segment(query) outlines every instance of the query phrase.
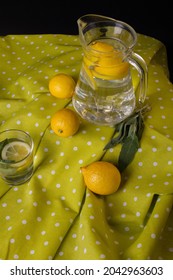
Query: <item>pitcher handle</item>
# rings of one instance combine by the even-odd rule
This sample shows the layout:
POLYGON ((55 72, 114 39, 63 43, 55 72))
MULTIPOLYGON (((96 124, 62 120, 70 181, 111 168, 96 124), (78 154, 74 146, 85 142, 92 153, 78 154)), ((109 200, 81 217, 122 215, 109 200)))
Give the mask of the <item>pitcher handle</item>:
POLYGON ((148 70, 147 65, 143 58, 139 55, 136 53, 132 52, 128 59, 129 63, 133 66, 135 67, 138 72, 140 76, 139 89, 139 104, 144 103, 146 97, 146 93, 148 85, 148 70))

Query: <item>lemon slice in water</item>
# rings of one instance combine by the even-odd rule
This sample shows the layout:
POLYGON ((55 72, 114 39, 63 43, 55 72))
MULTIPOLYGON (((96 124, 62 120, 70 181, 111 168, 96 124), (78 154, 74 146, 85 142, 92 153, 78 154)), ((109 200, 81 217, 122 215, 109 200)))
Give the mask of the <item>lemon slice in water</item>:
POLYGON ((17 162, 23 159, 29 154, 31 149, 30 148, 29 144, 26 143, 22 141, 16 140, 11 142, 10 142, 4 146, 2 152, 1 151, 1 156, 2 160, 6 160, 14 162, 17 162))

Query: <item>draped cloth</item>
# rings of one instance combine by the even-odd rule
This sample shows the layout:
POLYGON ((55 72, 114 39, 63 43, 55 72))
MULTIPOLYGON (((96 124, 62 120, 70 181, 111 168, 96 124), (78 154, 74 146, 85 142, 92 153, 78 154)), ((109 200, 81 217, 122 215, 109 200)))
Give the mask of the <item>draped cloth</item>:
POLYGON ((146 101, 151 105, 151 109, 144 118, 145 126, 139 148, 133 160, 123 172, 121 185, 116 193, 105 196, 97 195, 87 189, 80 171, 80 167, 101 159, 116 163, 119 152, 118 146, 105 151, 103 149, 113 135, 114 129, 110 127, 104 127, 82 121, 79 131, 74 136, 66 138, 60 138, 51 130, 50 123, 51 116, 59 109, 73 106, 70 99, 59 100, 49 93, 48 84, 50 78, 61 72, 69 74, 77 81, 81 65, 83 52, 77 35, 49 34, 36 35, 9 35, 0 38, 0 132, 10 128, 17 128, 28 132, 34 140, 34 173, 30 181, 18 186, 9 186, 0 178, 0 260, 122 260, 173 259, 173 123, 172 119, 173 97, 173 86, 169 79, 169 71, 167 63, 167 54, 165 45, 157 39, 139 34, 135 52, 141 55, 148 65, 148 85, 146 101))

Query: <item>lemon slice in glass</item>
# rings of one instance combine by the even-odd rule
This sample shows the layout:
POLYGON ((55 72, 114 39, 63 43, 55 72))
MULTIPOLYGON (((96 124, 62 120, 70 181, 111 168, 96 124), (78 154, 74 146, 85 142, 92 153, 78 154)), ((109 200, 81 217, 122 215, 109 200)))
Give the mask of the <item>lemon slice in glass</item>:
POLYGON ((4 160, 14 162, 18 162, 25 158, 30 152, 31 149, 30 148, 29 144, 28 144, 24 142, 19 140, 15 140, 15 141, 10 142, 4 146, 2 152, 1 151, 1 156, 2 160, 4 160))

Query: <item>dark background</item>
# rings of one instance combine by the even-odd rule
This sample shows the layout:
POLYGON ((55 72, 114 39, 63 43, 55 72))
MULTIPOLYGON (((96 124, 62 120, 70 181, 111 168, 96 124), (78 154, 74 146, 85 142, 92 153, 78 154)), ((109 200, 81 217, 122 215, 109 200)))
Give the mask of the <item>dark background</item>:
POLYGON ((10 3, 6 2, 1 5, 0 26, 0 36, 15 34, 78 34, 77 19, 81 16, 88 13, 93 13, 107 16, 115 18, 115 19, 124 21, 131 25, 135 30, 138 33, 153 37, 163 42, 166 46, 168 58, 168 64, 170 72, 170 80, 173 81, 173 22, 172 24, 173 15, 172 8, 164 1, 159 4, 152 1, 130 1, 126 2, 121 0, 87 0, 76 1, 64 0, 54 2, 50 1, 44 2, 34 0, 36 1, 34 3, 25 1, 21 2, 10 3))

